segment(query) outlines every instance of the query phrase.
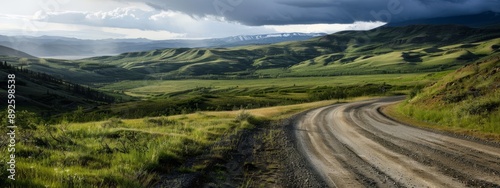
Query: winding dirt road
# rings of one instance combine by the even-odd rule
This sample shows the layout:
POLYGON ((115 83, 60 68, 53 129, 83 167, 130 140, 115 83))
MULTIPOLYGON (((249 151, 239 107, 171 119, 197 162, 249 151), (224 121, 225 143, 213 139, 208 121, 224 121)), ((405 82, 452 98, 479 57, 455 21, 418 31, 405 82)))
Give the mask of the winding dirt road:
POLYGON ((310 111, 298 119, 295 125, 295 136, 300 150, 320 176, 332 187, 472 187, 500 187, 500 147, 462 139, 401 124, 386 117, 379 111, 380 107, 404 99, 400 97, 389 97, 380 99, 329 106, 310 111))

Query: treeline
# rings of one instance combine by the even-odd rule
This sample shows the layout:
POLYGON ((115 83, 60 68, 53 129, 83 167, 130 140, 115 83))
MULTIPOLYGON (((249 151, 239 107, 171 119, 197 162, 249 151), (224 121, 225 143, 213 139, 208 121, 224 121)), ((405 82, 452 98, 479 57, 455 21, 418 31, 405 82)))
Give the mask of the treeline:
POLYGON ((173 95, 168 98, 162 99, 155 99, 148 101, 137 101, 115 104, 89 112, 85 112, 81 109, 74 112, 69 113, 64 116, 65 119, 72 122, 83 122, 108 119, 112 117, 117 117, 127 119, 161 116, 165 116, 192 113, 199 111, 220 111, 259 108, 281 105, 287 105, 324 100, 346 99, 354 97, 365 96, 394 95, 401 91, 410 89, 414 86, 396 86, 383 83, 381 84, 371 84, 347 86, 339 86, 335 87, 329 86, 324 86, 306 89, 307 88, 299 89, 292 88, 286 89, 281 88, 272 89, 263 93, 263 90, 240 93, 236 95, 229 93, 231 89, 227 90, 213 91, 205 91, 203 87, 198 90, 184 93, 177 95, 173 95), (288 93, 305 93, 304 97, 298 98, 289 97, 288 93))
POLYGON ((164 99, 145 101, 137 101, 122 103, 111 104, 111 105, 89 110, 85 110, 80 107, 76 111, 69 112, 53 118, 54 122, 68 121, 69 122, 79 122, 100 121, 115 117, 119 118, 128 119, 162 116, 176 115, 181 114, 193 113, 197 111, 211 109, 206 98, 199 96, 193 96, 182 99, 177 98, 171 99, 164 99))
POLYGON ((409 88, 406 86, 393 86, 388 84, 382 83, 384 84, 368 84, 359 86, 327 87, 329 86, 319 87, 309 90, 308 93, 310 100, 314 101, 319 100, 344 99, 348 98, 364 96, 368 96, 385 95, 391 92, 404 90, 409 88))
MULTIPOLYGON (((365 75, 390 74, 399 74, 422 73, 428 73, 437 72, 454 69, 458 66, 466 65, 464 63, 457 62, 453 63, 439 65, 430 65, 422 68, 414 67, 410 69, 381 70, 353 70, 349 71, 345 70, 338 71, 322 72, 282 72, 274 74, 267 74, 249 73, 243 72, 236 74, 218 74, 196 75, 174 75, 166 76, 164 75, 160 77, 152 76, 147 76, 146 79, 151 80, 184 80, 189 79, 212 80, 236 80, 259 79, 289 78, 297 78, 320 77, 350 76, 365 75)), ((410 62, 411 64, 416 62, 410 62)))
MULTIPOLYGON (((81 96, 85 97, 87 99, 96 101, 100 102, 111 103, 115 102, 115 98, 102 92, 92 89, 88 86, 84 86, 66 81, 60 78, 57 78, 48 74, 33 71, 28 69, 24 69, 21 67, 15 67, 11 65, 5 61, 0 63, 0 69, 4 70, 10 74, 16 74, 16 77, 21 77, 26 80, 42 85, 57 85, 62 86, 56 89, 58 89, 81 96)), ((19 85, 25 85, 25 83, 21 81, 17 81, 19 85)))

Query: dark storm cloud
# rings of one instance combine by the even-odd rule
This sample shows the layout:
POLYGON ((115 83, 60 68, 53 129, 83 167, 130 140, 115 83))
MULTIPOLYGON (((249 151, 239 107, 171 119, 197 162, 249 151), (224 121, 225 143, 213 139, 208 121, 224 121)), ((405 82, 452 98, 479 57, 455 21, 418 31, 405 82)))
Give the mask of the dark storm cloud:
MULTIPOLYGON (((488 11, 500 11, 500 0, 147 0, 139 2, 145 2, 152 7, 163 10, 172 10, 186 13, 194 17, 217 16, 224 17, 226 20, 238 22, 247 25, 274 25, 297 24, 326 23, 352 23, 355 21, 373 21, 394 22, 414 19, 473 14, 488 11)), ((126 0, 129 1, 140 1, 138 0, 126 0)))

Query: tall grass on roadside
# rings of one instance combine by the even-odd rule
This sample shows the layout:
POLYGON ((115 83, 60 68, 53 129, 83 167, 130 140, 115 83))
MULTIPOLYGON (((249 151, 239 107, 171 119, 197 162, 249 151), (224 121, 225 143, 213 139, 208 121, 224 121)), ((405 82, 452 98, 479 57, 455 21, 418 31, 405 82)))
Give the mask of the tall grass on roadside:
POLYGON ((430 108, 425 105, 411 104, 407 102, 403 103, 397 107, 397 110, 407 116, 426 122, 457 129, 466 129, 488 133, 493 133, 500 134, 500 127, 497 122, 500 122, 500 91, 497 90, 496 92, 480 99, 470 98, 464 100, 453 106, 448 106, 434 107, 430 108))
POLYGON ((500 138, 500 99, 500 90, 499 86, 500 74, 500 62, 498 54, 496 57, 489 57, 472 64, 463 67, 445 76, 440 80, 432 85, 417 91, 406 101, 397 107, 397 111, 407 116, 415 119, 433 124, 438 127, 445 128, 454 129, 461 132, 479 132, 485 134, 492 134, 491 136, 500 138))
MULTIPOLYGON (((30 122, 18 130, 19 142, 16 146, 17 174, 17 181, 11 182, 10 186, 19 187, 149 187, 159 181, 159 174, 167 174, 171 172, 181 170, 181 166, 188 158, 198 155, 203 152, 205 148, 216 141, 221 135, 230 133, 238 127, 233 117, 210 116, 202 113, 171 117, 163 117, 127 120, 115 118, 100 122, 76 123, 65 122, 57 125, 50 125, 40 124, 35 114, 27 112, 19 112, 17 119, 21 122, 30 122)), ((7 161, 6 156, 2 155, 0 160, 7 161)), ((0 182, 4 185, 9 185, 9 182, 0 182)), ((7 176, 2 170, 1 175, 7 176)))

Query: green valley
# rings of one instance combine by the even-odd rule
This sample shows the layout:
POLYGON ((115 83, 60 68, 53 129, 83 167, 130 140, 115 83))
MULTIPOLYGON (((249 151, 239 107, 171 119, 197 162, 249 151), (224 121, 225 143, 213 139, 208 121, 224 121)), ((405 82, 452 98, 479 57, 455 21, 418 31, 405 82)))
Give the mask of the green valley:
POLYGON ((4 58, 2 59, 30 69, 36 71, 57 75, 65 79, 86 84, 110 83, 128 80, 151 80, 196 78, 205 79, 229 79, 322 76, 357 75, 399 73, 432 72, 455 69, 486 56, 499 52, 500 41, 498 29, 492 28, 488 29, 470 28, 463 26, 445 25, 441 26, 423 25, 415 25, 403 27, 382 27, 368 31, 346 31, 298 42, 288 42, 269 45, 261 45, 226 48, 192 48, 166 49, 150 51, 125 53, 117 56, 107 56, 76 60, 37 59, 21 58, 4 58))
MULTIPOLYGON (((7 53, 0 55, 2 84, 8 74, 16 74, 17 80, 18 121, 17 168, 19 181, 0 180, 0 185, 15 187, 213 187, 224 185, 231 187, 252 187, 295 186, 298 184, 287 184, 286 173, 301 174, 304 166, 288 166, 302 164, 298 158, 295 163, 287 161, 297 153, 289 135, 297 115, 314 108, 387 96, 408 95, 407 99, 386 109, 387 113, 395 119, 428 128, 461 134, 495 142, 500 141, 500 59, 500 29, 494 27, 476 28, 454 25, 413 25, 400 27, 385 26, 366 31, 345 31, 301 41, 222 48, 172 48, 71 60, 32 57, 26 53, 16 57, 9 48, 7 53)), ((0 126, 7 126, 7 112, 2 111, 0 126)), ((8 135, 2 134, 0 145, 7 146, 8 135)), ((0 98, 6 99, 7 88, 2 85, 0 98)), ((307 180, 316 175, 305 172, 301 177, 307 180)), ((7 176, 8 171, 2 170, 0 176, 7 176)), ((7 156, 1 155, 0 160, 7 161, 7 156)), ((7 168, 5 163, 1 163, 0 168, 7 168)))

